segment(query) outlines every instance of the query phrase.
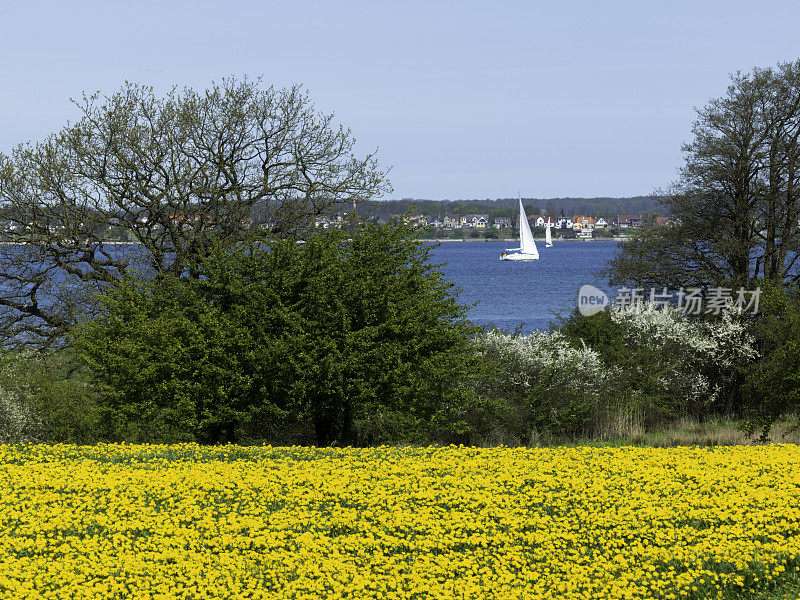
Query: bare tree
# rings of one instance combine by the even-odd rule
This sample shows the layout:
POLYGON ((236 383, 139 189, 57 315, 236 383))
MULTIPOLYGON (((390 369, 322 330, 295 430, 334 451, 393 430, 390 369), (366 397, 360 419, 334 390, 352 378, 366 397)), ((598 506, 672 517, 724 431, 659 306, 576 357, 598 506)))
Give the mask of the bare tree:
POLYGON ((38 343, 47 346, 60 343, 75 320, 92 311, 92 297, 99 289, 140 273, 191 274, 193 264, 214 244, 229 244, 251 236, 299 236, 308 231, 316 217, 341 206, 365 202, 390 190, 385 171, 379 168, 374 153, 357 158, 350 131, 334 124, 333 115, 317 112, 301 88, 263 89, 257 81, 228 79, 203 91, 174 89, 162 98, 150 87, 128 83, 112 96, 86 95, 77 103, 82 118, 36 144, 19 146, 8 155, 0 154, 0 200, 7 243, 0 248, 0 344, 38 343), (111 231, 138 243, 125 248, 107 243, 111 231))
POLYGON ((679 179, 662 198, 665 211, 673 217, 674 226, 668 229, 653 227, 644 230, 632 240, 621 245, 609 268, 612 281, 649 286, 694 286, 707 287, 718 284, 744 286, 761 276, 778 282, 794 280, 798 277, 796 261, 800 238, 797 221, 800 193, 800 61, 733 76, 726 94, 699 109, 692 129, 693 139, 682 147, 686 160, 679 179))

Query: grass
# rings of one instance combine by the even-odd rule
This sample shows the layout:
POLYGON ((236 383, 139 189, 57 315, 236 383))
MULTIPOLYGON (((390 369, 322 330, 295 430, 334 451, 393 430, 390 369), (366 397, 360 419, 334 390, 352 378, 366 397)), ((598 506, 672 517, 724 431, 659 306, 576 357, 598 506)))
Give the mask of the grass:
MULTIPOLYGON (((741 427, 740 422, 724 419, 713 419, 702 422, 690 419, 682 419, 668 428, 647 433, 641 433, 632 437, 631 441, 641 445, 657 447, 668 447, 692 445, 703 446, 736 445, 748 445, 760 443, 758 433, 749 436, 741 427)), ((772 427, 769 437, 769 441, 775 443, 783 443, 800 444, 800 427, 793 421, 778 422, 772 427)))
POLYGON ((769 590, 754 592, 723 592, 722 599, 725 600, 797 600, 800 596, 800 578, 797 573, 792 573, 786 575, 776 586, 769 590))
MULTIPOLYGON (((714 418, 703 421, 688 418, 684 418, 664 427, 647 431, 637 425, 635 421, 615 423, 608 428, 605 435, 568 440, 546 439, 534 433, 525 445, 534 447, 567 446, 611 447, 631 446, 665 448, 683 446, 698 446, 703 447, 763 444, 757 431, 754 435, 749 435, 743 430, 741 422, 730 419, 714 418)), ((767 443, 800 444, 800 423, 795 419, 775 423, 771 429, 767 443)), ((486 438, 479 446, 518 445, 512 440, 504 438, 501 433, 486 438)))

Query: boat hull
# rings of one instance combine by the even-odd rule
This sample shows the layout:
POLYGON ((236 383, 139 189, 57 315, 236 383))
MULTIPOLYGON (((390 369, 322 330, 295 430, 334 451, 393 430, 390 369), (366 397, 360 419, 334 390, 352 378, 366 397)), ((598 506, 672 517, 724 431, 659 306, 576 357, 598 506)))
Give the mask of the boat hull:
POLYGON ((511 253, 500 257, 501 260, 516 261, 529 261, 538 260, 540 256, 530 254, 516 253, 511 253))

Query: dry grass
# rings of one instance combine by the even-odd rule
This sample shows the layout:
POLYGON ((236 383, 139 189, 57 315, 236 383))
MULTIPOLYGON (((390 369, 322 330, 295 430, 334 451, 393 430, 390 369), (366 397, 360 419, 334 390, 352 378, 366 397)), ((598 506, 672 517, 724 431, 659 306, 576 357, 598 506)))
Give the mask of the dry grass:
MULTIPOLYGON (((740 422, 722 418, 712 418, 701 421, 686 417, 656 429, 645 430, 641 412, 621 409, 598 415, 593 427, 595 433, 575 438, 560 438, 534 430, 524 440, 498 426, 472 443, 479 447, 515 446, 544 447, 565 445, 612 446, 623 446, 632 445, 652 447, 754 445, 762 444, 759 431, 749 436, 741 427, 740 422)), ((767 443, 786 444, 800 444, 800 415, 788 420, 777 422, 772 426, 767 443)))
MULTIPOLYGON (((759 439, 759 434, 749 435, 740 428, 738 423, 733 421, 720 419, 711 419, 703 422, 686 418, 673 423, 670 427, 660 430, 628 437, 632 443, 661 447, 683 446, 690 445, 706 446, 729 445, 746 445, 762 443, 759 439)), ((775 423, 770 432, 769 441, 773 443, 785 443, 800 444, 800 429, 797 422, 793 420, 775 423)))
POLYGON ((596 438, 602 441, 617 439, 637 439, 646 434, 643 425, 643 418, 640 411, 636 410, 618 409, 602 415, 595 424, 596 438))

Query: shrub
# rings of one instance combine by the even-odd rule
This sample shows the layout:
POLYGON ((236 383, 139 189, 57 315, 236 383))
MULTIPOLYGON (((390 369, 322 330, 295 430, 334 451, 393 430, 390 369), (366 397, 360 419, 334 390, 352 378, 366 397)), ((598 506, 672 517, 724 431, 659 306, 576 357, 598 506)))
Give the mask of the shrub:
POLYGON ((498 425, 524 442, 534 435, 544 435, 557 438, 593 435, 609 401, 610 387, 614 372, 603 364, 599 353, 587 347, 574 348, 566 337, 558 332, 537 332, 527 336, 521 336, 492 331, 479 338, 477 342, 480 355, 494 373, 478 389, 491 408, 498 425))
POLYGON ((642 360, 627 363, 637 376, 650 383, 650 393, 664 399, 672 407, 696 417, 721 412, 735 412, 739 407, 734 399, 741 369, 758 357, 754 338, 749 332, 746 322, 733 310, 723 310, 717 318, 702 320, 693 319, 672 307, 659 310, 612 311, 611 318, 620 327, 626 347, 634 349, 634 356, 642 360))
POLYGON ((625 398, 629 409, 639 414, 646 425, 690 415, 696 418, 715 413, 732 413, 741 408, 738 396, 742 369, 756 358, 757 352, 746 322, 730 310, 723 311, 718 318, 705 320, 692 318, 672 308, 655 310, 607 311, 586 317, 575 312, 561 322, 559 330, 569 339, 574 347, 588 346, 597 351, 605 364, 615 369, 615 388, 618 398, 625 398))
POLYGON ((796 287, 782 286, 764 280, 760 285, 762 292, 760 306, 761 312, 755 321, 754 330, 762 358, 753 364, 747 374, 748 403, 746 407, 747 429, 750 434, 760 429, 765 440, 774 421, 800 411, 800 294, 796 287))
POLYGON ((0 442, 44 442, 93 443, 102 438, 98 427, 96 402, 85 372, 77 369, 70 352, 65 350, 45 353, 26 351, 7 352, 0 360, 0 442))
MULTIPOLYGON (((0 388, 0 443, 5 444, 40 441, 43 431, 43 426, 41 420, 35 411, 31 398, 30 391, 24 387, 15 385, 11 386, 5 385, 0 388)), ((8 376, 7 371, 4 375, 8 376)))
POLYGON ((452 287, 428 261, 430 251, 407 226, 394 222, 385 226, 369 225, 350 232, 333 231, 311 237, 302 247, 291 241, 276 241, 267 246, 248 244, 216 249, 193 269, 197 276, 133 281, 103 299, 104 315, 85 324, 77 334, 77 345, 103 386, 103 401, 111 431, 132 441, 169 441, 192 440, 209 443, 270 438, 286 431, 307 432, 310 426, 317 444, 370 443, 438 437, 451 440, 467 435, 464 407, 470 403, 467 382, 475 362, 469 340, 476 330, 465 318, 466 309, 458 304, 452 287))

